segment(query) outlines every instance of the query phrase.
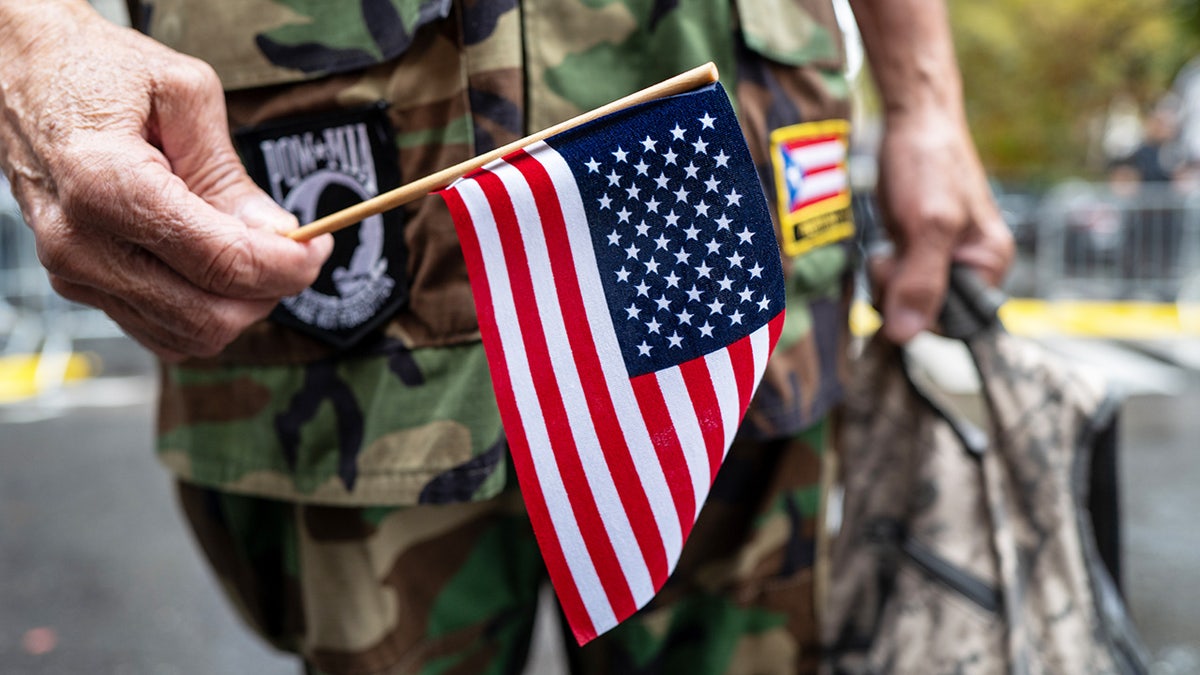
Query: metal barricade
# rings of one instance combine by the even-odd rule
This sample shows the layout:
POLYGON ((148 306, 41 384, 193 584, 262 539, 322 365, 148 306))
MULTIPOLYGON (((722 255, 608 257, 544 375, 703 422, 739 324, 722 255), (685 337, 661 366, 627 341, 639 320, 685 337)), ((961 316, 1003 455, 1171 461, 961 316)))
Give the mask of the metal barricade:
POLYGON ((42 314, 52 294, 45 272, 38 263, 32 232, 26 227, 5 180, 0 176, 0 333, 4 353, 26 352, 38 349, 43 337, 42 314))
POLYGON ((1037 297, 1174 302, 1183 286, 1200 267, 1200 195, 1178 191, 1166 184, 1140 184, 1115 190, 1104 184, 1069 182, 1049 192, 1038 209, 1033 255, 1034 293, 1037 297))
POLYGON ((22 382, 0 382, 11 398, 13 390, 43 393, 55 390, 67 380, 77 342, 84 339, 118 337, 122 331, 99 310, 67 301, 54 292, 38 259, 33 233, 24 222, 6 181, 0 175, 0 358, 5 368, 0 375, 19 378, 22 382), (24 363, 33 363, 33 374, 28 376, 24 363))

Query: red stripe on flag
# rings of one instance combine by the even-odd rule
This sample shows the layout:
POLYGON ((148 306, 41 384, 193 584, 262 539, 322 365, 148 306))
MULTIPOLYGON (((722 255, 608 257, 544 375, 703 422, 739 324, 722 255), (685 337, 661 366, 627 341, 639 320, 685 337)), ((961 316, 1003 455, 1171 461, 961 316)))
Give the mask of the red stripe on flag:
POLYGON ((723 459, 725 448, 724 427, 720 408, 710 373, 705 358, 695 358, 680 364, 679 369, 694 406, 704 439, 710 465, 710 481, 715 478, 723 459))
POLYGON ((692 487, 692 480, 684 453, 671 420, 669 411, 656 378, 652 372, 631 379, 633 390, 653 443, 660 458, 679 520, 683 539, 687 537, 694 524, 696 509, 695 497, 692 487))
POLYGON ((483 329, 483 342, 488 362, 493 365, 492 377, 507 440, 516 470, 520 476, 522 496, 549 573, 554 583, 558 598, 572 628, 577 642, 582 644, 595 638, 597 633, 584 605, 550 516, 530 453, 527 439, 515 399, 504 352, 496 325, 490 290, 478 239, 472 226, 469 212, 457 190, 449 189, 441 193, 452 215, 470 274, 479 324, 483 329))
POLYGON ((795 212, 810 206, 833 199, 849 193, 844 189, 839 191, 827 193, 801 201, 792 202, 791 211, 795 212))
POLYGON ((619 421, 590 329, 566 225, 555 187, 546 168, 522 150, 509 162, 522 173, 531 188, 541 222, 555 282, 558 297, 574 359, 600 445, 623 507, 629 519, 656 590, 665 582, 668 572, 664 543, 619 421))
POLYGON ((822 135, 799 139, 790 139, 783 142, 782 147, 788 150, 792 150, 808 146, 834 142, 841 143, 843 142, 841 137, 837 135, 822 135))
POLYGON ((786 317, 786 312, 779 312, 769 323, 769 334, 770 338, 768 354, 773 352, 782 333, 786 317))
POLYGON ((748 407, 755 383, 756 373, 751 336, 747 335, 728 346, 730 360, 733 368, 739 397, 739 418, 744 415, 748 407))
MULTIPOLYGON (((847 194, 849 189, 848 181, 841 186, 831 191, 827 190, 813 195, 809 195, 806 199, 793 201, 790 210, 796 211, 821 202, 847 194)), ((805 167, 804 172, 804 180, 806 184, 811 178, 834 173, 845 173, 844 167, 839 164, 814 167, 805 167)))
MULTIPOLYGON (((602 518, 576 446, 547 344, 541 328, 542 322, 536 303, 531 301, 535 296, 524 245, 517 232, 501 232, 501 241, 514 297, 518 299, 516 311, 531 370, 541 375, 534 378, 534 385, 550 439, 554 444, 553 453, 565 484, 569 486, 568 495, 576 518, 582 531, 589 534, 584 538, 614 613, 619 617, 631 616, 637 607, 602 518)), ((476 177, 498 222, 515 224, 517 220, 512 202, 501 180, 490 171, 476 177)))
POLYGON ((807 178, 838 171, 843 171, 843 166, 839 163, 837 164, 831 164, 809 167, 804 168, 804 177, 807 178))

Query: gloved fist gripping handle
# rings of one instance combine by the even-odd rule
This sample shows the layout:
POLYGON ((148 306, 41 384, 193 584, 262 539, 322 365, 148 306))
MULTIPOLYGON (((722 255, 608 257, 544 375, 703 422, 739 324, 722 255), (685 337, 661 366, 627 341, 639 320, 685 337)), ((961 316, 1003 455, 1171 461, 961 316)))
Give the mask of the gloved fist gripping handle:
POLYGON ((252 323, 265 317, 282 297, 298 293, 313 282, 333 245, 329 235, 301 244, 280 235, 298 226, 294 217, 271 201, 246 174, 231 144, 220 82, 209 66, 104 20, 84 0, 46 0, 36 3, 0 1, 0 162, 36 240, 39 259, 48 271, 53 288, 64 297, 102 309, 131 336, 166 360, 215 355, 252 323))

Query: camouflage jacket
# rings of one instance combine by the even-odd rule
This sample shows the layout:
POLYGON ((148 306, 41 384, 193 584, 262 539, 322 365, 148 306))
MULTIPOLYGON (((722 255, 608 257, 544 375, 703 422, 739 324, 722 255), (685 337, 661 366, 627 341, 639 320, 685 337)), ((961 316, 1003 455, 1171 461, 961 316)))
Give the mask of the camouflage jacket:
MULTIPOLYGON (((146 0, 131 6, 135 25, 160 41, 210 62, 223 80, 233 129, 385 101, 401 183, 419 178, 709 60, 716 62, 734 103, 773 208, 777 197, 770 150, 772 132, 805 122, 848 117, 841 39, 830 0, 289 0, 146 0)), ((338 351, 272 321, 254 326, 218 358, 163 368, 158 451, 165 464, 186 480, 235 492, 330 504, 412 504, 484 499, 504 487, 507 459, 461 252, 442 200, 429 196, 402 209, 407 301, 378 329, 349 349, 338 351)), ((849 249, 842 235, 784 249, 789 309, 785 332, 742 431, 767 438, 793 434, 820 418, 840 396, 849 249)))

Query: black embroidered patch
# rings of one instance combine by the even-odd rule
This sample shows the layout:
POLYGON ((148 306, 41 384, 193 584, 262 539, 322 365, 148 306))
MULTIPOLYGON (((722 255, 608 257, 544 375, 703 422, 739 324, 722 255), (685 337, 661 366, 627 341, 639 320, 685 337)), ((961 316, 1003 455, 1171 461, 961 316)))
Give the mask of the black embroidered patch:
MULTIPOLYGON (((274 122, 238 131, 234 136, 252 179, 305 224, 398 186, 400 181, 393 134, 382 103, 365 108, 274 122)), ((335 249, 314 284, 298 295, 283 299, 271 315, 272 319, 342 349, 352 346, 406 303, 408 296, 406 271, 407 251, 403 238, 403 210, 395 209, 334 233, 335 249)))

